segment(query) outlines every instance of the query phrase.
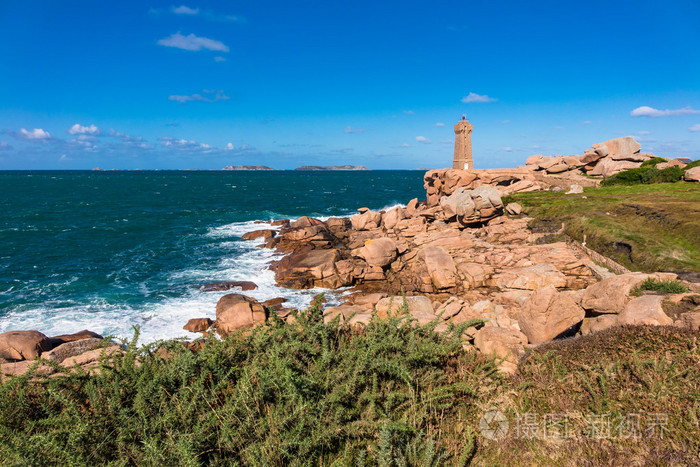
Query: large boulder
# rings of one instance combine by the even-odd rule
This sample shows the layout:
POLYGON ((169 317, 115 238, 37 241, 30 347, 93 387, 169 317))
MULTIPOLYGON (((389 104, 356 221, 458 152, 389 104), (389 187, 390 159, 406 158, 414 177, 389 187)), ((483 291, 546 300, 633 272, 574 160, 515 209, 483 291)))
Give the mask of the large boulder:
POLYGON ((192 332, 205 332, 215 323, 209 318, 191 318, 183 327, 183 329, 192 332))
POLYGON ((78 332, 70 334, 66 334, 55 336, 50 337, 49 340, 52 348, 53 348, 65 343, 79 340, 90 339, 90 338, 103 339, 103 338, 100 334, 87 330, 83 330, 78 332))
POLYGON ((455 192, 448 196, 443 196, 440 200, 440 207, 442 208, 446 218, 451 219, 456 217, 473 216, 475 211, 476 207, 473 201, 469 190, 463 187, 459 187, 455 192))
POLYGON ((494 186, 488 185, 482 185, 471 190, 471 196, 474 201, 477 210, 480 211, 480 215, 484 218, 483 210, 495 210, 502 209, 503 205, 500 194, 494 186))
POLYGON ((54 362, 60 363, 70 357, 73 357, 81 354, 87 351, 104 347, 105 341, 101 338, 96 338, 92 337, 78 340, 70 341, 60 345, 50 351, 43 353, 41 357, 54 362))
POLYGON ((384 213, 382 217, 382 227, 388 230, 393 229, 400 221, 406 217, 403 208, 397 206, 384 213))
POLYGON ((257 325, 264 323, 266 319, 266 310, 256 299, 239 294, 226 294, 218 302, 216 306, 216 331, 220 336, 225 337, 239 330, 249 329, 257 325))
POLYGON ((385 267, 395 260, 397 256, 397 248, 396 243, 393 239, 386 237, 367 240, 364 246, 357 250, 356 251, 356 255, 366 261, 371 266, 385 267))
POLYGON ((645 295, 631 300, 617 317, 619 325, 673 325, 673 320, 666 315, 662 307, 663 295, 645 295))
POLYGON ((641 145, 631 137, 627 136, 628 137, 621 137, 609 140, 602 143, 594 144, 592 148, 596 149, 601 146, 605 145, 609 154, 633 154, 641 151, 641 145))
POLYGON ((617 161, 612 159, 611 157, 606 157, 597 163, 594 169, 590 170, 587 174, 594 176, 599 176, 608 177, 620 172, 631 169, 640 167, 641 163, 622 160, 617 161))
POLYGON ((684 178, 685 181, 692 182, 700 182, 700 166, 696 166, 685 171, 684 178))
POLYGON ((48 337, 36 330, 29 330, 25 331, 11 331, 0 334, 0 358, 9 361, 32 360, 40 356, 42 352, 51 350, 52 346, 48 337))
POLYGON ((500 194, 495 187, 488 185, 482 185, 472 190, 468 190, 464 187, 457 188, 451 195, 440 198, 440 206, 444 213, 445 218, 449 220, 456 218, 463 224, 467 225, 486 221, 503 213, 503 205, 500 194))
POLYGON ((585 312, 578 303, 576 292, 559 292, 553 286, 537 289, 525 302, 518 320, 519 328, 527 337, 530 344, 538 344, 549 341, 560 335, 582 321, 585 316, 585 312))
POLYGON ((351 216, 351 224, 354 229, 360 231, 365 230, 369 230, 377 228, 380 226, 382 219, 382 212, 375 212, 368 210, 364 210, 358 214, 351 216))
POLYGON ((311 246, 317 248, 328 248, 335 244, 337 240, 325 224, 321 223, 307 226, 293 227, 288 229, 282 230, 276 239, 276 244, 277 248, 286 251, 292 251, 307 246, 311 246))
POLYGON ((628 302, 630 298, 629 294, 632 290, 646 280, 650 276, 642 273, 629 273, 609 277, 586 288, 583 294, 581 304, 583 308, 598 314, 616 314, 621 312, 628 302))
POLYGON ((591 164, 599 160, 608 155, 606 146, 602 146, 594 150, 586 150, 580 159, 580 162, 584 164, 584 165, 591 164))
POLYGON ((310 288, 316 286, 330 288, 335 288, 343 285, 334 264, 340 260, 340 255, 337 249, 318 249, 302 248, 291 253, 273 265, 276 282, 283 287, 299 289, 310 288))
POLYGON ((548 174, 556 174, 564 172, 568 170, 572 167, 567 164, 562 162, 551 166, 546 169, 546 170, 548 174))

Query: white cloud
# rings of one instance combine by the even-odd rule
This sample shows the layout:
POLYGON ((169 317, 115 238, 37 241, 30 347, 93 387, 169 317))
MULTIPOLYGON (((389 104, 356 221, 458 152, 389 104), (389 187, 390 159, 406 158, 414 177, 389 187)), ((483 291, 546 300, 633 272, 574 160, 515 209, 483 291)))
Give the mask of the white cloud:
POLYGON ((404 143, 399 146, 402 148, 406 148, 410 147, 410 144, 406 143, 404 143))
POLYGON ((440 122, 439 122, 434 125, 437 127, 444 127, 445 125, 444 123, 440 122))
POLYGON ((76 122, 71 128, 67 130, 67 133, 73 135, 91 135, 96 136, 101 134, 99 128, 93 124, 89 126, 82 126, 76 122))
POLYGON ((200 12, 199 8, 190 8, 184 5, 182 5, 178 7, 173 7, 172 11, 176 14, 191 15, 196 15, 200 12))
POLYGON ((689 127, 688 130, 692 132, 700 132, 700 123, 696 124, 695 124, 689 127))
POLYGON ((228 142, 224 148, 225 150, 230 151, 235 150, 235 148, 233 144, 229 142, 229 144, 228 142))
POLYGON ((509 124, 512 122, 509 120, 504 120, 500 123, 505 124, 509 124))
POLYGON ((172 95, 168 97, 168 99, 183 104, 187 102, 196 101, 208 102, 210 103, 222 100, 229 100, 230 98, 224 94, 223 90, 203 90, 202 92, 205 94, 214 94, 210 97, 197 93, 190 95, 172 95))
POLYGON ((489 97, 488 95, 481 95, 471 92, 469 94, 461 99, 461 103, 484 103, 493 102, 497 100, 497 99, 489 97))
POLYGON ((0 141, 0 151, 8 151, 13 149, 13 147, 8 143, 4 141, 0 141))
POLYGON ((513 148, 508 146, 504 147, 503 146, 503 150, 509 152, 513 150, 513 148))
POLYGON ((12 133, 16 138, 24 140, 43 141, 50 139, 51 137, 50 133, 40 128, 36 128, 30 131, 22 127, 18 133, 12 133))
POLYGON ((347 126, 344 130, 345 133, 351 134, 358 133, 362 133, 366 132, 366 129, 362 128, 352 128, 351 126, 347 126))
POLYGON ((403 110, 402 112, 407 115, 413 115, 416 113, 412 110, 403 110))
POLYGON ((418 142, 426 144, 431 144, 431 140, 423 136, 416 136, 415 140, 418 142))
POLYGON ((59 159, 59 161, 68 161, 73 160, 65 154, 62 154, 59 159))
POLYGON ((651 107, 647 106, 641 106, 631 111, 630 115, 633 117, 639 117, 643 116, 648 117, 655 117, 676 116, 681 115, 700 114, 700 110, 693 109, 692 107, 688 106, 679 109, 671 110, 668 109, 664 110, 655 109, 651 107))
POLYGON ((644 135, 649 135, 652 133, 648 131, 639 131, 635 133, 637 134, 635 135, 646 136, 644 135))
POLYGON ((592 124, 592 121, 588 120, 584 121, 580 124, 584 125, 588 125, 592 124))
POLYGON ((209 152, 213 148, 209 145, 204 143, 199 143, 193 140, 179 139, 171 137, 162 137, 158 139, 160 140, 162 146, 168 148, 186 151, 194 151, 209 152))
POLYGON ((224 62, 228 60, 225 57, 217 56, 215 58, 214 56, 214 61, 217 62, 224 62))
POLYGON ((95 152, 98 148, 95 143, 97 139, 93 136, 84 134, 80 134, 74 139, 68 140, 67 143, 74 145, 83 149, 86 151, 95 152))
POLYGON ((229 52, 229 47, 219 41, 203 37, 199 37, 193 34, 185 36, 178 32, 166 38, 156 41, 158 45, 192 51, 198 51, 205 49, 214 51, 229 52))

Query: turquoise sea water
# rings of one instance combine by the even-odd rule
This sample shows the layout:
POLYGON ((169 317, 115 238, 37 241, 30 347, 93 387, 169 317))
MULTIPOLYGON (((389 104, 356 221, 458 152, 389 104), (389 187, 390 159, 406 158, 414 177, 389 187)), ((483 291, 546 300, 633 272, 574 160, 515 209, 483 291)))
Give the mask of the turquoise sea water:
POLYGON ((141 326, 143 342, 188 335, 182 328, 189 317, 215 317, 215 303, 224 292, 202 293, 196 286, 214 281, 249 280, 258 283, 259 289, 246 293, 259 299, 287 296, 295 306, 305 306, 319 290, 299 291, 277 288, 266 265, 275 254, 239 239, 243 233, 263 227, 253 221, 309 216, 322 217, 350 215, 363 206, 378 209, 425 198, 420 171, 320 172, 223 172, 171 171, 127 172, 54 171, 0 172, 0 332, 16 329, 37 329, 49 335, 88 329, 105 334, 130 338, 133 324, 141 326))

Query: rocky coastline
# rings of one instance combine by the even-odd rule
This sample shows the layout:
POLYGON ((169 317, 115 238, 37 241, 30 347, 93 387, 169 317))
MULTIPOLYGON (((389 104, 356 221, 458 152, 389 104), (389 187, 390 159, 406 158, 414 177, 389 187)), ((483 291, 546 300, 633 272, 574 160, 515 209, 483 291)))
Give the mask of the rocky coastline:
MULTIPOLYGON (((700 330, 700 303, 696 303, 700 283, 679 281, 690 293, 674 294, 632 294, 645 281, 676 281, 676 273, 615 273, 597 264, 579 245, 564 241, 550 242, 550 234, 529 229, 530 220, 516 203, 504 204, 502 198, 517 191, 567 190, 567 196, 583 197, 583 186, 597 185, 598 180, 584 176, 596 172, 607 173, 653 157, 639 152, 636 142, 623 138, 597 145, 582 156, 532 157, 519 169, 481 170, 437 169, 425 173, 426 200, 414 199, 384 212, 361 208, 351 218, 337 217, 321 220, 309 217, 260 223, 264 228, 245 234, 242 239, 259 242, 259 247, 273 249, 284 256, 270 264, 278 286, 295 289, 321 288, 346 290, 342 304, 323 309, 324 320, 359 326, 390 316, 406 315, 406 321, 422 325, 434 322, 436 332, 444 332, 451 326, 467 323, 462 346, 498 359, 501 372, 514 373, 528 349, 560 338, 591 334, 613 327, 638 324, 671 326, 700 330)), ((78 367, 88 371, 98 371, 100 359, 124 351, 123 347, 87 330, 75 334, 49 337, 36 330, 0 333, 0 364, 3 377, 20 375, 38 364, 35 375, 52 375, 78 367)), ((293 324, 298 310, 284 307, 285 297, 271 297, 264 303, 240 293, 225 293, 216 304, 216 320, 194 317, 183 329, 223 337, 261 325, 274 317, 293 324)), ((210 292, 246 291, 257 287, 253 282, 210 283, 201 289, 210 292)), ((200 343, 189 343, 195 350, 200 343)))

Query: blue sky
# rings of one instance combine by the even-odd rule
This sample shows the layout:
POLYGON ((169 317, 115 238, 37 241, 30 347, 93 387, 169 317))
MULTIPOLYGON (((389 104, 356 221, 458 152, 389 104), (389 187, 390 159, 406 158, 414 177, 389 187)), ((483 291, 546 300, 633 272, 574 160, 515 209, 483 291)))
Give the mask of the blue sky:
POLYGON ((695 0, 677 1, 498 2, 444 1, 274 1, 258 0, 162 2, 135 1, 1 0, 0 17, 0 169, 179 168, 220 168, 226 165, 261 164, 283 169, 306 165, 362 164, 374 169, 408 169, 451 166, 454 136, 452 126, 464 112, 474 126, 473 147, 476 168, 515 167, 532 154, 580 154, 592 144, 622 135, 635 136, 644 150, 664 156, 700 158, 700 3, 695 0))

